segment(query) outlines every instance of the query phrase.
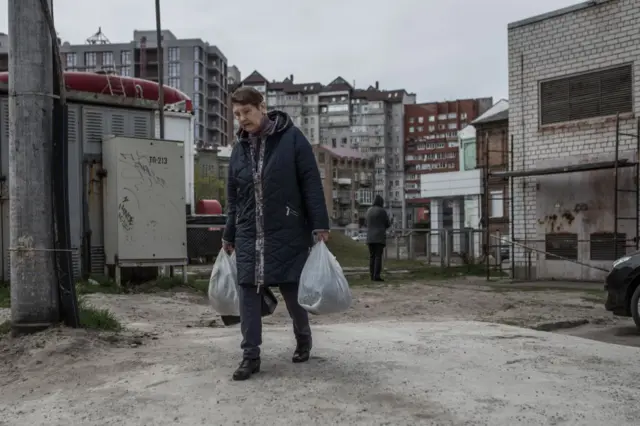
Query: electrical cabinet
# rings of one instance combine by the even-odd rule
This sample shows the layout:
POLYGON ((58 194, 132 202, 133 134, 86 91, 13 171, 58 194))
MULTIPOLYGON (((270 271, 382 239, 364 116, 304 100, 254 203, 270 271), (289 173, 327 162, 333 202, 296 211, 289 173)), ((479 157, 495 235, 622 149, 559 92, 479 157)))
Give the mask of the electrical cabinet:
POLYGON ((123 137, 106 137, 102 144, 104 235, 106 265, 115 265, 118 276, 120 267, 187 265, 184 142, 164 140, 123 137))

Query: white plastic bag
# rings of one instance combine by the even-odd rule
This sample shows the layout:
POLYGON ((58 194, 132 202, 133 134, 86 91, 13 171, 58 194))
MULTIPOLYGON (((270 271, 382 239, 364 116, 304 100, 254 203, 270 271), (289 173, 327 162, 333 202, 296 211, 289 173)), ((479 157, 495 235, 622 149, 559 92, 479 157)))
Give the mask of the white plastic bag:
POLYGON ((341 267, 324 242, 321 241, 314 245, 302 271, 298 293, 298 302, 304 309, 313 314, 328 314, 346 311, 352 304, 352 295, 346 278, 341 267))
POLYGON ((209 283, 208 296, 211 304, 215 311, 222 315, 240 316, 239 302, 239 298, 237 286, 237 271, 235 250, 231 256, 223 249, 219 253, 214 264, 209 283))

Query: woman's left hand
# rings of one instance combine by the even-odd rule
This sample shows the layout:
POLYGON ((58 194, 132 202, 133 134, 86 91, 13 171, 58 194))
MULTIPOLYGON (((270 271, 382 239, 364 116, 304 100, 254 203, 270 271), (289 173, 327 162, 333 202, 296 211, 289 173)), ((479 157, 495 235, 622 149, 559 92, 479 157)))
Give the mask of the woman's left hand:
POLYGON ((326 243, 329 239, 329 231, 317 231, 315 235, 317 243, 321 241, 326 243))

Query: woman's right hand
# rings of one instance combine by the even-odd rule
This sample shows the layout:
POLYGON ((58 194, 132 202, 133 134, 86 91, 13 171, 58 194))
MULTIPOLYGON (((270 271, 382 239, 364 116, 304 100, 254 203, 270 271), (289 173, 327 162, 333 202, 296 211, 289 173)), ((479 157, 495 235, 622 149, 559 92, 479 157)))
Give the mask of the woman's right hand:
POLYGON ((222 246, 225 251, 229 254, 232 254, 234 250, 234 244, 224 241, 222 246))

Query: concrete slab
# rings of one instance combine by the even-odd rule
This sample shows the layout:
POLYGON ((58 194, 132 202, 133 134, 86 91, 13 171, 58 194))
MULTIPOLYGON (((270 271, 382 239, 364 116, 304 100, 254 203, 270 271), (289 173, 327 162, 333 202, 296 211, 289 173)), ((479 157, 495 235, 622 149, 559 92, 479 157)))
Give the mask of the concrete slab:
POLYGON ((47 388, 46 383, 9 385, 0 390, 0 424, 95 425, 251 425, 260 424, 351 425, 487 425, 494 426, 570 424, 575 425, 637 425, 640 421, 640 349, 607 344, 579 338, 485 323, 459 321, 436 323, 379 322, 362 324, 335 324, 316 327, 314 357, 308 364, 294 365, 289 362, 293 341, 289 328, 266 328, 262 372, 247 382, 232 382, 229 377, 238 360, 239 329, 190 329, 176 337, 158 339, 156 346, 112 349, 75 364, 67 380, 47 388))

